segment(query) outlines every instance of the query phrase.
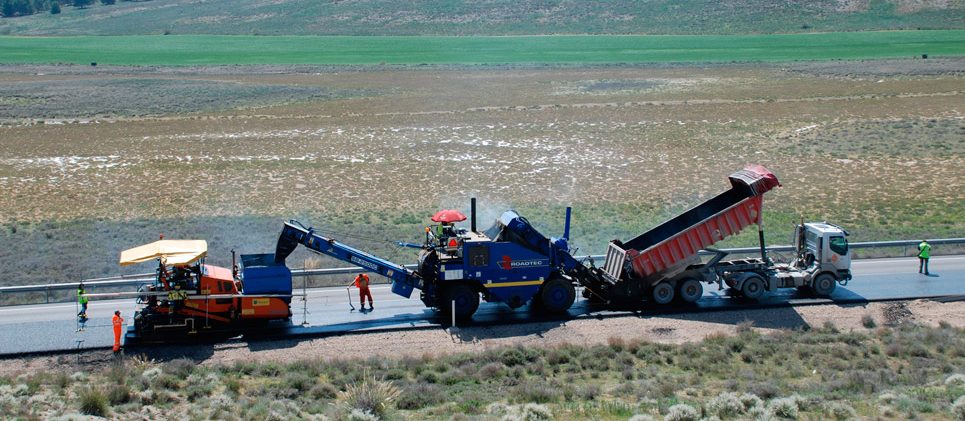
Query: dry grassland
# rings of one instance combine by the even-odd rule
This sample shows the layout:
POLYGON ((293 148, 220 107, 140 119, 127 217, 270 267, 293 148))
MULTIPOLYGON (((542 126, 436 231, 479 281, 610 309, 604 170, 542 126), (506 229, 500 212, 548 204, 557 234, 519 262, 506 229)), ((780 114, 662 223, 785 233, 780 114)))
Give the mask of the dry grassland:
POLYGON ((964 61, 955 59, 767 66, 752 65, 567 68, 441 68, 296 72, 267 68, 171 72, 120 68, 90 72, 4 68, 0 80, 0 251, 0 267, 13 268, 1 283, 58 280, 113 273, 117 250, 153 240, 158 230, 207 239, 219 264, 232 246, 249 253, 271 247, 282 218, 297 217, 346 235, 346 241, 409 262, 412 252, 393 248, 386 240, 417 240, 420 227, 438 207, 468 208, 468 197, 480 197, 486 220, 511 206, 551 233, 561 230, 562 207, 575 206, 574 239, 583 252, 600 252, 606 240, 633 236, 660 220, 726 188, 726 175, 748 163, 762 163, 777 173, 784 185, 766 198, 771 242, 787 243, 787 223, 801 217, 832 220, 851 228, 854 241, 962 235, 965 230, 965 122, 962 114, 964 61), (100 96, 103 107, 58 108, 56 101, 22 92, 17 97, 4 90, 19 83, 102 86, 119 77, 152 81, 145 95, 176 82, 180 108, 146 106, 143 98, 100 96), (259 93, 242 108, 223 109, 207 90, 184 88, 216 83, 218 95, 232 95, 225 85, 241 86, 240 95, 259 93), (24 118, 17 110, 39 101, 46 118, 24 118), (348 97, 312 93, 352 92, 348 97))

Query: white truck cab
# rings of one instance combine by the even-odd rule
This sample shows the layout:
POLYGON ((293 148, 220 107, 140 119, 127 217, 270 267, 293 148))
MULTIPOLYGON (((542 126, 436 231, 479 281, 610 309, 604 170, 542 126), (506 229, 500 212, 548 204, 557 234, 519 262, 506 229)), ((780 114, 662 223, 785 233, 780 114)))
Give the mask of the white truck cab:
MULTIPOLYGON (((812 260, 825 270, 850 273, 851 258, 847 239, 848 233, 840 227, 826 222, 803 223, 804 244, 795 244, 799 254, 804 253, 801 257, 807 259, 812 260)), ((801 239, 800 234, 796 238, 801 239)))

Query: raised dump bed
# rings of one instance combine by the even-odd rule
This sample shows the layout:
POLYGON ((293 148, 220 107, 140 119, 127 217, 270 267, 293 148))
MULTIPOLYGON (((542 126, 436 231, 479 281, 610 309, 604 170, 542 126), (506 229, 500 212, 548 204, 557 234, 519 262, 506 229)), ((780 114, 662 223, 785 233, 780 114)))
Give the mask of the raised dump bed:
POLYGON ((628 259, 635 277, 646 279, 659 275, 657 280, 672 276, 697 260, 699 250, 706 248, 727 237, 738 233, 748 226, 761 223, 762 194, 780 185, 775 175, 762 166, 754 165, 729 175, 732 188, 700 204, 624 243, 615 241, 610 244, 604 269, 614 281, 619 279, 625 263, 628 259))

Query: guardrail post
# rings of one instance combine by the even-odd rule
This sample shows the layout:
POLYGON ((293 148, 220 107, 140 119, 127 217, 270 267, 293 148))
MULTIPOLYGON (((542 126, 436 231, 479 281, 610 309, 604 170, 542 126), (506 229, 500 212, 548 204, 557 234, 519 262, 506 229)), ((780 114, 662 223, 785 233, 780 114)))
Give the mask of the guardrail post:
POLYGON ((45 289, 45 303, 49 304, 50 294, 50 288, 48 287, 46 288, 45 289))

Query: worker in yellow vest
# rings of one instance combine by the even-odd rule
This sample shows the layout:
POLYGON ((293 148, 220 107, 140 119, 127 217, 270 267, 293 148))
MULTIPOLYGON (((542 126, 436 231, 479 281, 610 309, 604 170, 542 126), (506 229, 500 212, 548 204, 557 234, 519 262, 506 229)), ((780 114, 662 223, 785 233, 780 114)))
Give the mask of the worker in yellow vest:
POLYGON ((78 302, 80 307, 80 311, 77 316, 81 319, 87 319, 87 314, 86 316, 89 300, 89 299, 86 295, 86 291, 83 283, 80 283, 77 290, 78 302))
POLYGON ((365 309, 365 300, 367 296, 369 303, 369 310, 374 310, 373 299, 369 287, 370 280, 367 274, 361 273, 355 277, 355 286, 359 288, 360 296, 360 309, 363 310, 365 309))
POLYGON ((928 262, 930 257, 930 253, 931 247, 926 240, 922 240, 918 247, 919 252, 918 255, 919 261, 920 259, 919 273, 924 273, 925 275, 929 275, 928 262))

